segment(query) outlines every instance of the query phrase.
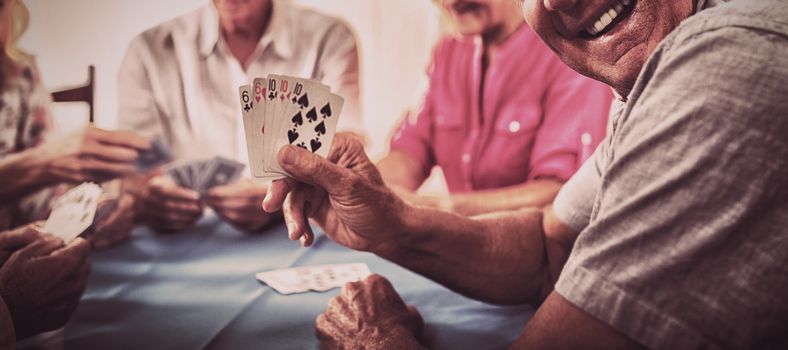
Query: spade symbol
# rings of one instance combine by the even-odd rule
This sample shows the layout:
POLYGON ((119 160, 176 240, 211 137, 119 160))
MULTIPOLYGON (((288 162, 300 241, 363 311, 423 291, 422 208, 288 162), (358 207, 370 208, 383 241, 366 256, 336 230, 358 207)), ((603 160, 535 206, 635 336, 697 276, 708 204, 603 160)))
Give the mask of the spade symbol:
POLYGON ((307 150, 307 148, 305 144, 303 143, 305 142, 302 142, 296 145, 296 146, 301 148, 305 150, 307 150))
POLYGON ((300 126, 303 124, 303 120, 301 112, 297 112, 291 119, 292 123, 295 125, 300 126))
POLYGON ((311 149, 313 153, 317 151, 322 145, 322 143, 316 138, 317 139, 312 139, 310 142, 311 149))
POLYGON ((307 111, 306 118, 311 122, 312 122, 316 121, 318 117, 314 107, 308 113, 307 111))
POLYGON ((289 130, 288 133, 288 139, 290 144, 291 144, 296 140, 298 139, 299 135, 295 130, 289 130))
POLYGON ((304 93, 297 101, 298 104, 302 109, 307 107, 309 105, 309 101, 308 97, 306 93, 304 93))
POLYGON ((324 119, 325 118, 330 117, 332 116, 332 112, 331 108, 330 103, 328 103, 323 107, 321 108, 320 112, 324 119))
POLYGON ((321 123, 317 126, 314 129, 315 132, 320 136, 324 135, 326 132, 325 124, 322 120, 321 123))

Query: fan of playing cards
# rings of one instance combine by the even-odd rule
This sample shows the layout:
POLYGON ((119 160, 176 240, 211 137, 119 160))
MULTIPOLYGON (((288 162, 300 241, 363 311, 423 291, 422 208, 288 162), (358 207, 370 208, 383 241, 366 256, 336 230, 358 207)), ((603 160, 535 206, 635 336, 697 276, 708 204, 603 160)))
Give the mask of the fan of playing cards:
MULTIPOLYGON (((66 192, 54 202, 52 210, 49 217, 43 227, 43 231, 62 239, 67 244, 75 239, 84 232, 95 222, 99 221, 103 215, 97 212, 99 198, 103 192, 100 186, 93 183, 84 183, 66 192)), ((103 206, 108 209, 102 211, 112 210, 113 206, 103 206)))
POLYGON ((329 87, 312 80, 278 75, 270 75, 266 78, 255 78, 253 84, 241 86, 239 90, 250 168, 253 178, 269 180, 289 175, 281 167, 276 159, 278 151, 284 146, 290 144, 300 147, 325 158, 331 145, 344 100, 341 96, 331 93, 329 87))
POLYGON ((165 168, 166 173, 180 186, 192 189, 202 194, 214 187, 228 184, 237 180, 245 166, 244 164, 225 158, 218 156, 210 159, 200 160, 194 160, 171 164, 165 168))

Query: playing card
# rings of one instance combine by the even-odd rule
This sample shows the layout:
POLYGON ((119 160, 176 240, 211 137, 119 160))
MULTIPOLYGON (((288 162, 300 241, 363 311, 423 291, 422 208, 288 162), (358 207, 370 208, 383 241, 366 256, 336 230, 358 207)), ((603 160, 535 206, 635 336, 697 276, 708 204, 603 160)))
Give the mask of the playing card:
POLYGON ((313 123, 319 118, 318 103, 327 99, 331 92, 327 87, 317 82, 303 79, 291 78, 294 87, 289 101, 282 107, 285 111, 279 118, 276 129, 276 133, 272 135, 268 151, 271 155, 265 163, 265 170, 271 173, 286 174, 279 164, 276 157, 280 149, 287 144, 292 144, 307 148, 309 144, 307 137, 308 129, 314 127, 313 123))
MULTIPOLYGON (((297 108, 291 109, 293 116, 288 130, 279 130, 279 135, 275 138, 278 140, 274 148, 277 153, 284 145, 291 144, 322 156, 326 157, 334 137, 339 115, 344 101, 342 97, 331 92, 321 95, 317 95, 312 104, 304 108, 297 108)), ((270 171, 286 174, 277 161, 270 163, 270 171)))
POLYGON ((119 198, 113 198, 102 201, 97 204, 97 210, 96 210, 92 224, 94 225, 97 223, 102 221, 108 217, 111 213, 115 211, 119 204, 119 198))
POLYGON ((353 263, 349 264, 336 264, 309 266, 283 269, 257 273, 256 278, 260 281, 270 286, 280 293, 285 294, 301 293, 311 290, 321 292, 342 286, 347 283, 361 280, 372 274, 365 263, 353 263))
POLYGON ((174 158, 170 149, 162 140, 160 136, 156 136, 151 139, 151 148, 140 152, 138 158, 135 163, 136 168, 142 173, 146 173, 155 168, 161 165, 171 162, 174 158))
POLYGON ((185 164, 182 162, 178 163, 174 163, 169 165, 165 168, 165 172, 178 186, 183 187, 190 188, 190 181, 187 177, 182 167, 185 164))
POLYGON ((274 128, 274 124, 277 120, 277 107, 282 104, 282 100, 285 99, 290 87, 289 81, 286 80, 282 81, 281 77, 276 75, 269 75, 266 79, 260 78, 254 79, 255 83, 261 82, 261 95, 265 98, 261 99, 265 105, 257 111, 255 115, 256 123, 259 123, 259 128, 255 130, 255 135, 253 141, 253 146, 256 150, 256 154, 261 158, 254 165, 253 174, 257 177, 267 177, 268 175, 265 171, 264 164, 269 156, 268 147, 271 132, 274 128), (264 81, 266 85, 262 85, 264 81), (262 87, 267 86, 267 89, 262 87))
MULTIPOLYGON (((254 173, 251 170, 253 162, 259 161, 260 157, 256 155, 255 150, 252 146, 251 140, 253 139, 255 128, 253 121, 254 112, 260 100, 263 100, 263 90, 260 86, 260 97, 257 93, 257 89, 253 90, 252 85, 247 84, 239 87, 239 93, 245 138, 247 147, 248 160, 248 164, 250 164, 250 171, 254 177, 254 173)), ((257 86, 257 82, 255 82, 255 86, 257 86)))
POLYGON ((212 165, 209 169, 209 175, 206 175, 206 179, 196 188, 199 192, 204 192, 214 187, 228 184, 237 181, 246 165, 229 159, 221 157, 215 157, 210 164, 212 165))
POLYGON ((43 231, 60 238, 67 244, 72 241, 86 230, 94 221, 98 200, 102 193, 101 187, 93 183, 84 183, 67 192, 57 199, 54 203, 52 211, 43 228, 43 231))

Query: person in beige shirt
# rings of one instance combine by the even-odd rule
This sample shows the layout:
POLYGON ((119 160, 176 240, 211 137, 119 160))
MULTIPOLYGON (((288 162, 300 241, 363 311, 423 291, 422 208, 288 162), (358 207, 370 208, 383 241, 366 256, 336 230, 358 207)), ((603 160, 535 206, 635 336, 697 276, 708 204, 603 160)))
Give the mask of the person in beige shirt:
MULTIPOLYGON (((338 130, 363 137, 364 130, 359 107, 359 69, 356 39, 350 27, 342 21, 296 5, 284 0, 252 0, 248 1, 214 0, 195 11, 156 26, 142 33, 131 42, 119 73, 119 127, 149 136, 160 136, 172 149, 176 159, 190 159, 219 155, 244 163, 248 162, 237 90, 239 86, 269 74, 282 74, 314 79, 326 85, 346 100, 338 130)), ((260 202, 266 193, 267 186, 245 178, 235 184, 214 188, 202 201, 194 191, 178 187, 164 175, 147 178, 135 191, 141 219, 160 231, 179 231, 190 227, 203 214, 204 204, 210 206, 219 216, 242 230, 258 231, 270 224, 276 216, 261 215, 260 202)))

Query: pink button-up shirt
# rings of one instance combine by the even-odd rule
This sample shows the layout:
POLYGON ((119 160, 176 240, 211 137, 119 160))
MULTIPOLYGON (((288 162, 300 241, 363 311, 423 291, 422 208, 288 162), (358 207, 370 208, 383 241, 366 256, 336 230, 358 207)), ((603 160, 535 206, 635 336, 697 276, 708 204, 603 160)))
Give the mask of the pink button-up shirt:
POLYGON ((407 116, 391 140, 391 149, 406 153, 421 163, 426 173, 435 165, 441 166, 450 192, 459 192, 504 187, 523 183, 534 178, 551 177, 567 181, 604 137, 607 118, 612 99, 612 90, 603 84, 581 76, 562 63, 527 25, 523 25, 497 51, 487 70, 480 99, 482 42, 479 37, 445 38, 436 47, 429 73, 430 86, 420 110, 407 116))

